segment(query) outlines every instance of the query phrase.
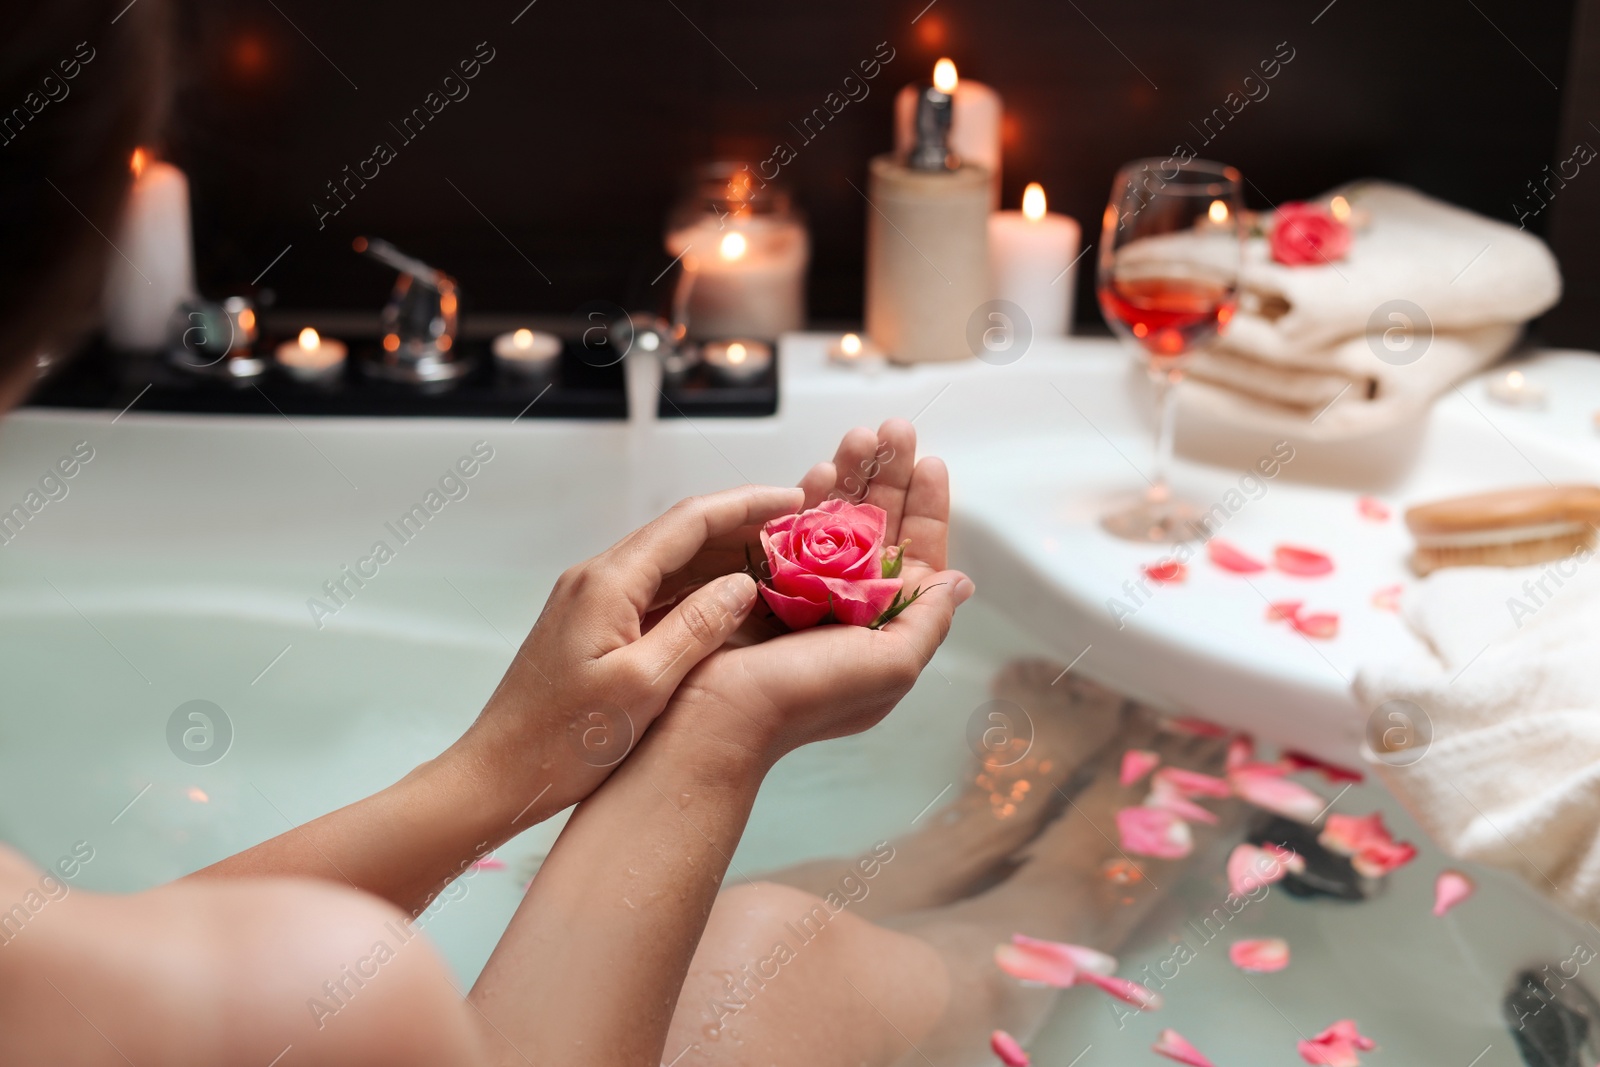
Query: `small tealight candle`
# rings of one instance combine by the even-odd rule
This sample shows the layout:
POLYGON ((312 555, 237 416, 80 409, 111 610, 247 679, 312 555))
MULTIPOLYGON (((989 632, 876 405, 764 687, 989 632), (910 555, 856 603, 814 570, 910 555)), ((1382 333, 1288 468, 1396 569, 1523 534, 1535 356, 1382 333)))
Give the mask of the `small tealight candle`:
POLYGON ((1019 305, 1029 317, 1033 337, 1063 336, 1069 331, 1080 233, 1077 221, 1062 215, 1048 212, 1044 190, 1039 183, 1030 183, 1024 192, 1021 211, 1001 211, 990 214, 988 234, 992 296, 1019 305))
POLYGON ((831 362, 852 367, 871 367, 882 362, 884 358, 882 351, 870 341, 854 333, 846 333, 829 347, 828 355, 831 362))
POLYGON ((553 334, 522 328, 512 332, 498 335, 492 343, 492 349, 498 363, 503 367, 521 374, 534 375, 548 373, 557 363, 562 350, 562 340, 553 334))
POLYGON ((1506 372, 1503 377, 1491 380, 1487 387, 1488 395, 1494 400, 1502 404, 1515 407, 1543 407, 1545 400, 1545 393, 1542 388, 1527 380, 1522 371, 1514 369, 1506 372))
POLYGON ((336 376, 348 355, 347 346, 339 340, 322 338, 314 328, 308 327, 301 330, 296 341, 281 343, 275 351, 276 360, 292 376, 304 382, 336 376))
POLYGON ((742 340, 723 342, 709 342, 703 345, 701 353, 702 359, 716 378, 729 383, 748 384, 764 375, 772 364, 772 350, 770 345, 760 341, 742 340))

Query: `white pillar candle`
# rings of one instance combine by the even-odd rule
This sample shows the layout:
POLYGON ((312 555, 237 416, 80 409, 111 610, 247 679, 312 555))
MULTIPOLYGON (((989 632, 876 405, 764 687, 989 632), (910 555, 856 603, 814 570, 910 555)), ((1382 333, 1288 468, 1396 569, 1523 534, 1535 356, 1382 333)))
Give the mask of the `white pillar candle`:
MULTIPOLYGON (((991 207, 998 207, 1001 171, 1002 102, 997 92, 987 85, 970 79, 959 78, 954 63, 948 59, 940 59, 934 68, 934 85, 942 91, 953 92, 950 148, 962 161, 984 167, 991 175, 991 207)), ((907 84, 897 95, 895 110, 895 154, 903 159, 913 147, 916 103, 921 87, 907 84)))
POLYGON ((1059 214, 1047 213, 1043 188, 1037 183, 1030 183, 1024 194, 1022 211, 997 211, 989 217, 988 241, 993 298, 1010 301, 1021 307, 1028 316, 1034 337, 1065 336, 1070 330, 1081 228, 1075 220, 1059 214))
POLYGON ((145 149, 137 149, 131 163, 135 177, 115 239, 116 250, 111 253, 103 303, 107 338, 115 349, 154 350, 167 342, 173 312, 180 302, 195 295, 188 184, 183 172, 171 164, 151 159, 145 149))
POLYGON ((666 240, 667 253, 680 258, 686 273, 683 284, 691 285, 685 314, 688 336, 695 339, 750 337, 775 339, 782 333, 800 328, 804 321, 804 278, 809 255, 809 242, 803 225, 794 218, 721 218, 708 214, 699 221, 668 233, 666 240))
POLYGON ((292 376, 304 382, 332 377, 338 374, 348 354, 347 346, 341 341, 321 337, 315 329, 307 327, 301 330, 297 340, 280 344, 275 351, 276 360, 292 376))

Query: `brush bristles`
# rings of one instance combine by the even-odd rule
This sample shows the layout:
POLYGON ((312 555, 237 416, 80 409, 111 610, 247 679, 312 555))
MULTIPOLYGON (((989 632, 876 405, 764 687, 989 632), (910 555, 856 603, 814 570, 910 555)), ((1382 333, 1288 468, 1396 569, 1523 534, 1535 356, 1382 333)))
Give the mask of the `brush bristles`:
POLYGON ((1585 549, 1594 549, 1597 535, 1592 526, 1567 534, 1533 540, 1513 541, 1497 544, 1446 547, 1418 545, 1411 558, 1412 569, 1421 577, 1441 568, 1464 566, 1492 566, 1509 567, 1524 566, 1563 559, 1585 549))

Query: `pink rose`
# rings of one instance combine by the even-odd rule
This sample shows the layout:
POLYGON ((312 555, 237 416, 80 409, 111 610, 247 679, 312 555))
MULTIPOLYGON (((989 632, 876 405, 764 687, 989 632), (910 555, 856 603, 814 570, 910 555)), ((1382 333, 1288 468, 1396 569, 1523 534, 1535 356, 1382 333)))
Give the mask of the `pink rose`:
POLYGON ((1296 202, 1281 205, 1277 211, 1276 222, 1269 238, 1272 258, 1285 266, 1316 265, 1341 260, 1349 250, 1351 239, 1350 228, 1335 219, 1320 205, 1296 202))
POLYGON ((762 529, 761 538, 772 578, 759 589, 772 610, 790 629, 802 629, 829 620, 850 625, 870 626, 892 606, 903 584, 898 577, 885 577, 886 512, 876 506, 831 499, 813 509, 771 521, 762 529))

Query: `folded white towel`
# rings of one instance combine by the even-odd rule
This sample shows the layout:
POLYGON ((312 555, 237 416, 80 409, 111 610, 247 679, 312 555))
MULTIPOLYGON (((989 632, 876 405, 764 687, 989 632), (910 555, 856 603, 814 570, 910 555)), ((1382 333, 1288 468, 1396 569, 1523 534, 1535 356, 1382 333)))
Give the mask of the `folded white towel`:
POLYGON ((1550 564, 1525 568, 1451 568, 1424 579, 1406 600, 1405 619, 1434 652, 1420 660, 1369 665, 1360 672, 1354 688, 1365 705, 1379 716, 1388 701, 1409 701, 1420 707, 1432 723, 1433 744, 1411 767, 1376 765, 1376 772, 1441 847, 1451 854, 1518 871, 1533 886, 1590 921, 1600 921, 1600 617, 1600 561, 1591 553, 1550 564))

